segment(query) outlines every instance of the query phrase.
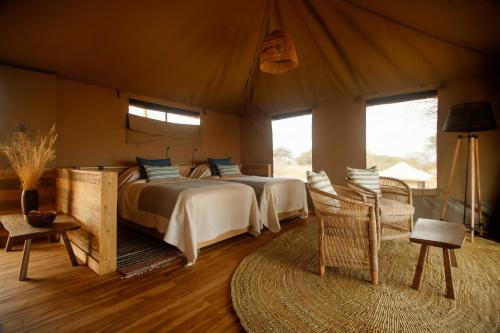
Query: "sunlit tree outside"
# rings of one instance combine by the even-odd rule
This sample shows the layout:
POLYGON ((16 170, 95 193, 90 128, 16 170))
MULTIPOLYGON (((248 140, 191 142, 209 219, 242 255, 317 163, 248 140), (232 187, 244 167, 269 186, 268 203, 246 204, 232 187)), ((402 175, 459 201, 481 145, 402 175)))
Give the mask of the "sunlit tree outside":
POLYGON ((306 181, 306 171, 312 170, 312 134, 311 130, 312 122, 312 115, 304 115, 300 116, 277 120, 272 120, 273 144, 273 168, 275 177, 297 178, 306 181))
POLYGON ((377 166, 381 175, 398 178, 404 180, 413 188, 435 188, 437 176, 436 151, 437 117, 437 97, 395 103, 369 106, 366 110, 366 153, 367 167, 377 166))

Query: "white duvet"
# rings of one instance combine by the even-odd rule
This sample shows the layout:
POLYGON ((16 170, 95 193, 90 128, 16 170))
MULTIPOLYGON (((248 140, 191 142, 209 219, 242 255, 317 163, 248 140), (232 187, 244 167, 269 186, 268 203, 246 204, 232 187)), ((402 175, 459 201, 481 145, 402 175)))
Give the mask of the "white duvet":
POLYGON ((226 232, 250 227, 249 232, 256 236, 260 233, 259 212, 254 190, 250 187, 242 184, 228 182, 220 186, 193 188, 187 189, 179 193, 173 210, 169 219, 162 216, 148 212, 139 210, 138 205, 140 193, 147 186, 154 186, 154 184, 148 183, 143 180, 137 180, 121 185, 118 195, 118 206, 119 214, 124 218, 149 228, 156 228, 159 232, 164 233, 164 241, 179 248, 186 256, 189 264, 193 264, 196 260, 198 251, 198 243, 214 239, 226 232))
POLYGON ((308 215, 307 195, 304 183, 300 179, 284 178, 273 178, 243 175, 241 177, 223 178, 220 180, 241 181, 251 186, 251 182, 259 183, 264 182, 261 194, 259 200, 259 207, 262 225, 267 227, 273 232, 279 232, 281 229, 279 214, 299 210, 302 218, 306 218, 308 215))
POLYGON ((256 184, 258 188, 256 192, 260 193, 262 182, 264 182, 261 195, 258 199, 261 219, 261 225, 265 226, 273 232, 279 232, 281 229, 279 214, 299 210, 302 218, 307 218, 308 214, 307 192, 304 184, 301 180, 292 178, 273 178, 245 175, 227 178, 222 178, 218 176, 211 176, 210 169, 208 164, 202 164, 195 168, 190 177, 195 178, 220 180, 231 181, 241 181, 252 186, 252 182, 256 184))

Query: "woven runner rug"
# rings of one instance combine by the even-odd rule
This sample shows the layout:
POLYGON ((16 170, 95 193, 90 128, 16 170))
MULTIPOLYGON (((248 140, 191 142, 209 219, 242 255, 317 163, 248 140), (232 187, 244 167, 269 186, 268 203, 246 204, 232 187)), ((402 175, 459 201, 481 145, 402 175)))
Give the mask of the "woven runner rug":
POLYGON ((178 264, 185 260, 184 254, 175 247, 160 240, 140 233, 125 226, 118 224, 117 247, 117 271, 122 274, 124 278, 128 278, 170 265, 178 264))
POLYGON ((417 291, 410 288, 419 252, 420 246, 403 239, 382 242, 379 260, 379 286, 371 285, 369 272, 365 271, 327 267, 325 276, 321 279, 318 274, 318 222, 310 218, 303 227, 296 228, 275 239, 243 260, 233 275, 231 285, 233 306, 247 332, 499 332, 500 286, 500 244, 476 237, 473 244, 467 241, 462 249, 456 251, 459 268, 452 268, 456 300, 444 298, 444 273, 441 249, 432 247, 425 268, 421 289, 417 291))

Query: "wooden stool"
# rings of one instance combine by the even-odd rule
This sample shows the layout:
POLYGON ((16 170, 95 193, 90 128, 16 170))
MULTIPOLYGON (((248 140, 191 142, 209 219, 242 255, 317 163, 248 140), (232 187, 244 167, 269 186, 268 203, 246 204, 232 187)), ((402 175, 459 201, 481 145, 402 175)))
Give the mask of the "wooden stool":
POLYGON ((444 268, 446 284, 446 298, 455 299, 452 276, 451 266, 458 267, 454 250, 462 247, 465 237, 466 230, 464 225, 437 220, 425 219, 418 219, 414 229, 410 236, 410 241, 416 243, 422 244, 413 282, 412 287, 414 289, 419 290, 421 284, 425 262, 427 258, 429 250, 429 246, 441 247, 443 251, 444 268))
POLYGON ((73 266, 77 266, 78 262, 75 256, 66 232, 67 231, 79 229, 81 224, 71 217, 63 214, 57 215, 56 219, 53 224, 47 227, 43 227, 39 228, 30 226, 24 219, 23 214, 12 214, 8 215, 0 216, 0 221, 9 233, 9 236, 6 245, 5 250, 10 252, 13 242, 17 240, 24 241, 24 249, 21 267, 20 271, 19 280, 22 281, 26 279, 30 252, 32 239, 56 235, 61 234, 69 256, 73 266))

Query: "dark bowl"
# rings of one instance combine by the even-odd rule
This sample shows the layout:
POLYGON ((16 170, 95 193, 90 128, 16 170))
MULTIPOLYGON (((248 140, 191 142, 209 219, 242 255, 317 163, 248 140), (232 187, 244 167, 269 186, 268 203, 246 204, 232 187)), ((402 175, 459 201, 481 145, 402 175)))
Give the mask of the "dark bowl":
POLYGON ((34 227, 43 227, 50 226, 54 221, 56 217, 56 212, 54 211, 51 211, 47 212, 43 212, 40 214, 32 214, 32 212, 31 211, 28 215, 24 215, 24 218, 26 222, 30 225, 34 227))

